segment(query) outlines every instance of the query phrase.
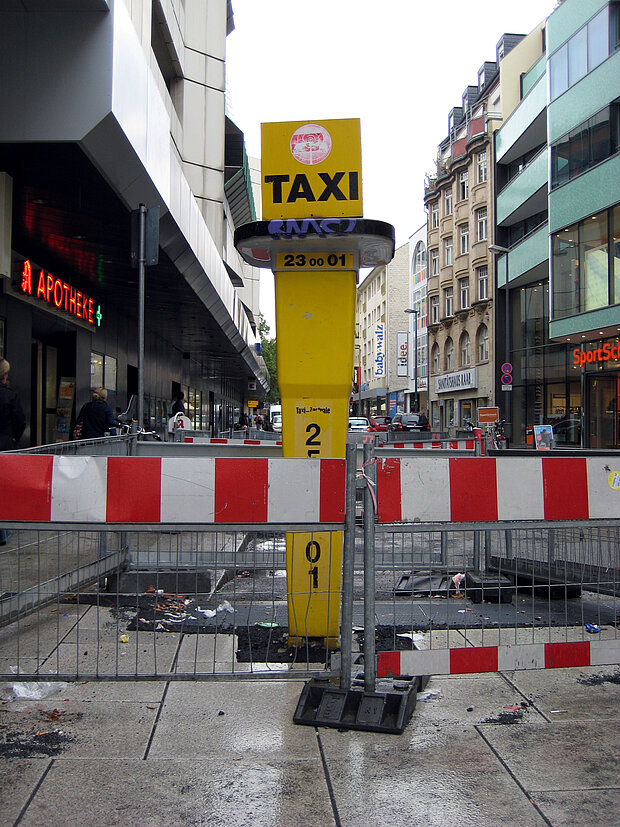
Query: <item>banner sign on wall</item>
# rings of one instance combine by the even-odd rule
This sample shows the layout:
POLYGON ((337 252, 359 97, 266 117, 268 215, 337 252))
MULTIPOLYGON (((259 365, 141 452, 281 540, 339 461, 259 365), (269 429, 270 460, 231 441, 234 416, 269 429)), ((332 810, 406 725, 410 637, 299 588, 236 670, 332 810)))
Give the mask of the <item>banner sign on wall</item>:
POLYGON ((376 339, 376 345, 375 368, 374 375, 377 377, 382 377, 386 375, 385 354, 384 325, 383 323, 377 323, 374 331, 376 339))
POLYGON ((404 332, 399 332, 397 335, 397 376, 402 377, 408 377, 408 333, 404 332))

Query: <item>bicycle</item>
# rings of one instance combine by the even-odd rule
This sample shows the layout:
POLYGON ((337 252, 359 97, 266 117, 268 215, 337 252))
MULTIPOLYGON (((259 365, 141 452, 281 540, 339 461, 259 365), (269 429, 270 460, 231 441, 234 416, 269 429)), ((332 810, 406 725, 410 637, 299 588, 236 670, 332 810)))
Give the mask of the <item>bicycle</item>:
POLYGON ((505 420, 494 423, 489 423, 486 434, 488 447, 494 449, 498 450, 506 448, 506 437, 504 428, 505 420))

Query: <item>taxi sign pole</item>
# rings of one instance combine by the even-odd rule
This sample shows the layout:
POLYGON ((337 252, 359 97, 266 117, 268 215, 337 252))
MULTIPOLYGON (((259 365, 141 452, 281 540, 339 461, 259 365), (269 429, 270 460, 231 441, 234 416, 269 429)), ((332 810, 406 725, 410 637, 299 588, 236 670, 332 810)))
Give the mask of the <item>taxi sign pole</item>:
MULTIPOLYGON (((337 273, 308 271, 297 272, 275 271, 275 297, 277 326, 276 351, 279 385, 282 399, 283 457, 340 458, 345 457, 349 398, 353 373, 353 350, 357 272, 347 271, 337 273)), ((301 642, 307 637, 326 637, 329 646, 338 643, 343 532, 289 532, 286 537, 287 559, 287 587, 290 643, 301 642)))
MULTIPOLYGON (((261 186, 263 219, 235 229, 235 247, 248 264, 273 270, 275 276, 276 352, 282 407, 282 437, 284 458, 345 458, 348 410, 353 374, 355 305, 358 269, 390 262, 394 253, 394 227, 382 222, 363 219, 361 180, 361 133, 359 119, 262 124, 261 186)), ((307 637, 322 638, 330 645, 338 645, 343 532, 287 532, 287 590, 290 643, 302 643, 307 637)))

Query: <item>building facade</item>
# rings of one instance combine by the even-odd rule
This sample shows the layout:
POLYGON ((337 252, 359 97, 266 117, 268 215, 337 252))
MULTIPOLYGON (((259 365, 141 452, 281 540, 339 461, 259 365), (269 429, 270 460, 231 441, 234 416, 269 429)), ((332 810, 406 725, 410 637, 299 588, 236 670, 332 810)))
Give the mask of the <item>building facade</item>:
POLYGON ((618 3, 566 0, 527 38, 530 44, 522 56, 514 50, 521 63, 512 73, 513 88, 518 80, 520 92, 513 107, 504 109, 505 122, 496 135, 497 223, 497 282, 502 294, 503 322, 506 332, 506 352, 500 356, 512 365, 512 392, 504 395, 504 417, 512 422, 512 444, 531 445, 533 425, 552 424, 556 445, 608 448, 620 448, 620 337, 620 198, 617 184, 620 174, 619 133, 620 64, 618 3))
POLYGON ((428 334, 427 295, 427 228, 424 224, 409 238, 409 260, 410 264, 409 285, 409 302, 407 307, 409 318, 408 345, 408 375, 410 379, 406 393, 405 410, 409 412, 414 411, 422 411, 428 415, 428 353, 427 342, 428 334))
POLYGON ((476 421, 478 408, 493 405, 495 398, 495 343, 493 335, 495 320, 495 297, 489 241, 493 208, 492 164, 493 132, 501 119, 498 63, 523 36, 505 34, 498 44, 495 62, 484 62, 479 71, 477 85, 465 88, 460 106, 449 111, 448 135, 439 146, 436 172, 426 178, 425 205, 427 209, 428 302, 429 418, 433 429, 442 430, 462 426, 469 420, 476 421))
POLYGON ((20 395, 29 422, 21 444, 39 444, 67 439, 77 411, 96 386, 106 386, 112 406, 124 409, 143 385, 144 426, 163 430, 171 397, 184 390, 189 415, 195 426, 214 432, 229 425, 251 397, 263 398, 269 383, 256 340, 253 317, 258 296, 252 285, 244 290, 244 271, 232 243, 234 226, 254 219, 250 174, 242 134, 225 115, 225 43, 233 24, 231 4, 225 0, 133 0, 87 0, 77 5, 52 0, 44 5, 25 3, 1 13, 0 64, 3 80, 0 92, 0 353, 12 363, 11 382, 20 395), (140 204, 148 208, 143 371, 139 382, 139 305, 136 230, 140 204))

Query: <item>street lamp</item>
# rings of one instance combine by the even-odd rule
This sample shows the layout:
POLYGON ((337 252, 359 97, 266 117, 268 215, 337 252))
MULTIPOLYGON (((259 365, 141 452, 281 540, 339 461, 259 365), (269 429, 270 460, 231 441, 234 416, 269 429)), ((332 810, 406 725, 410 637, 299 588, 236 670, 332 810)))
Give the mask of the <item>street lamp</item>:
POLYGON ((415 412, 419 412, 418 378, 418 322, 419 310, 416 308, 407 308, 404 312, 408 314, 414 314, 414 400, 415 412))

